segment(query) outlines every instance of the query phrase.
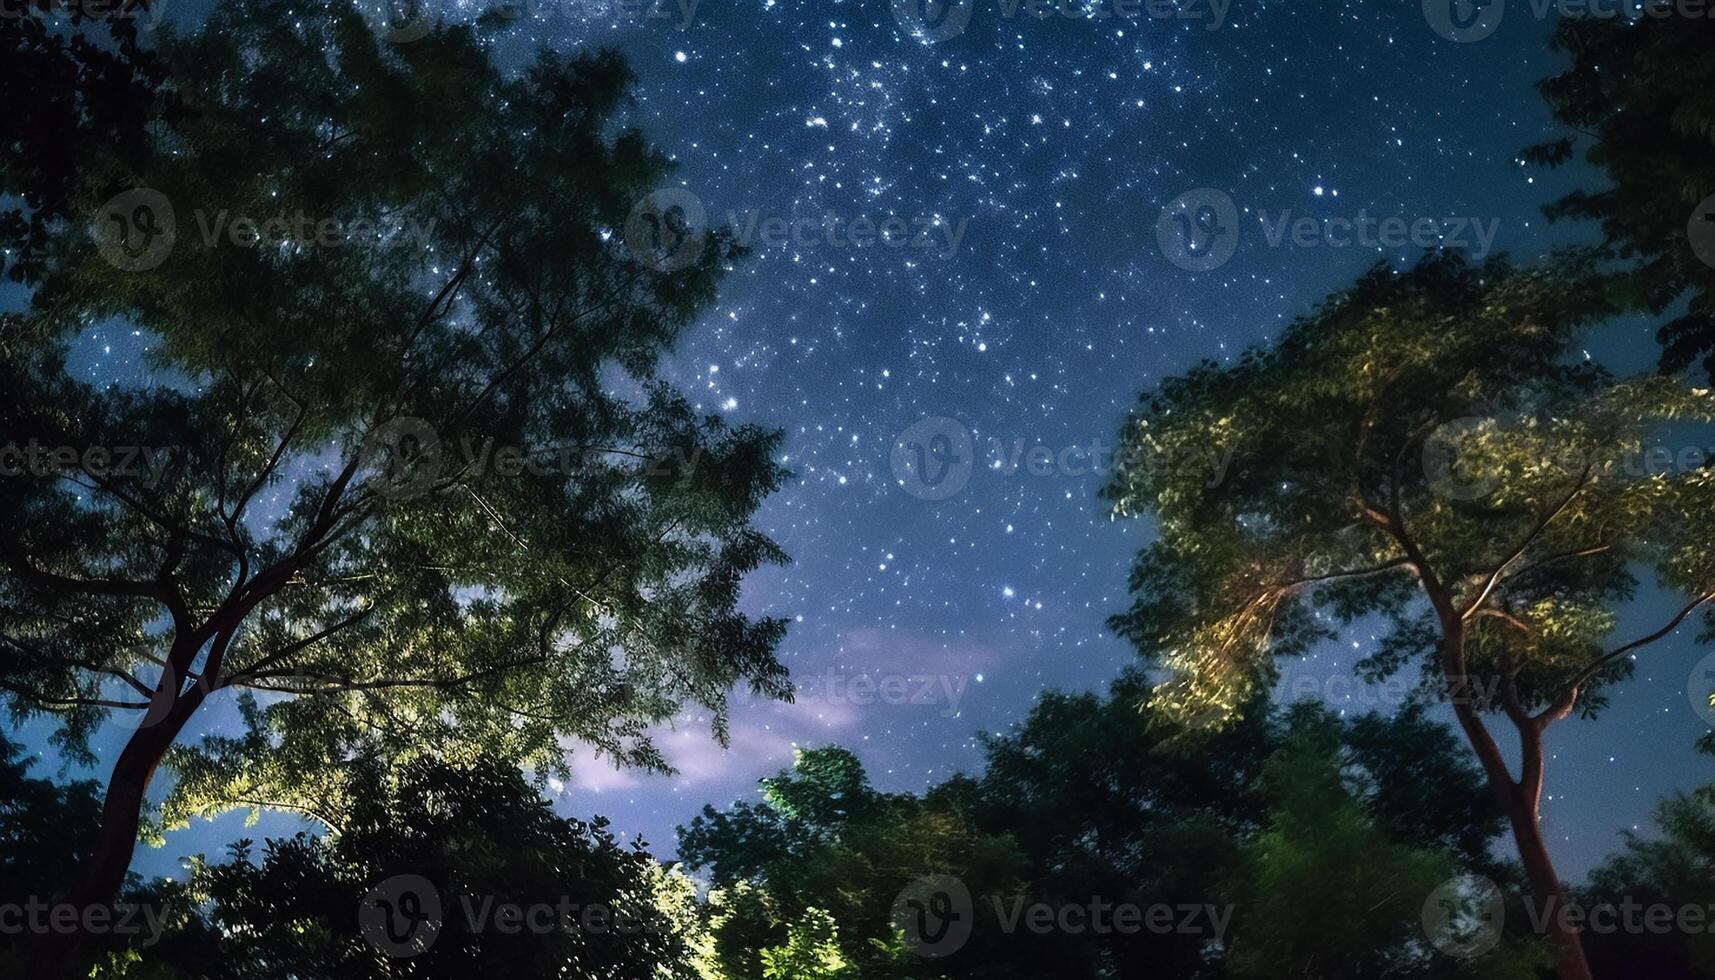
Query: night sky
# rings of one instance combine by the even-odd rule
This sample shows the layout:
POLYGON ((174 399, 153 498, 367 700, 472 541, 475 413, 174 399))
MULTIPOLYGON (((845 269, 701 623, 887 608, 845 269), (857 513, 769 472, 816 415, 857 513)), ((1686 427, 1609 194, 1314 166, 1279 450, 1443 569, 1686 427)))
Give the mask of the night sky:
MULTIPOLYGON (((1537 209, 1585 173, 1547 174, 1520 166, 1517 151, 1553 132, 1533 84, 1555 68, 1542 23, 1518 0, 1492 38, 1459 44, 1437 35, 1417 0, 1353 3, 1233 1, 1218 24, 1206 0, 1169 19, 1103 1, 1089 18, 995 0, 975 0, 963 30, 936 42, 887 0, 707 0, 646 7, 579 0, 536 0, 504 46, 513 59, 535 44, 620 47, 639 76, 633 120, 680 163, 676 179, 720 223, 756 227, 755 248, 668 365, 667 376, 712 411, 785 429, 794 482, 765 506, 760 522, 796 559, 752 579, 748 608, 796 619, 780 654, 803 688, 798 705, 736 703, 730 752, 711 742, 706 718, 688 716, 661 739, 680 776, 619 773, 583 755, 558 804, 568 814, 601 813, 669 855, 675 824, 753 793, 756 779, 790 764, 793 747, 837 743, 857 751, 882 789, 915 791, 982 762, 976 732, 1005 729, 1044 688, 1100 689, 1135 656, 1102 622, 1125 604, 1126 566, 1149 534, 1146 523, 1110 521, 1096 496, 1103 479, 1081 465, 1093 441, 1109 447, 1139 391, 1203 358, 1224 359, 1264 339, 1375 261, 1410 262, 1418 248, 1270 244, 1265 227, 1281 216, 1499 221, 1493 249, 1527 259, 1590 230, 1546 225, 1537 209), (1236 254, 1216 269, 1192 273, 1163 253, 1156 230, 1164 205, 1200 187, 1221 190, 1236 203, 1236 254), (969 435, 977 462, 961 490, 941 500, 895 468, 901 433, 928 417, 928 431, 969 435), (851 221, 895 217, 909 230, 888 243, 851 244, 851 221), (1042 445, 1079 472, 1008 472, 1013 455, 1042 445), (868 704, 851 703, 850 677, 936 676, 880 689, 868 704), (797 241, 763 241, 766 218, 808 219, 797 241)), ((1562 873, 1577 879, 1667 792, 1708 782, 1715 769, 1691 744, 1707 727, 1685 691, 1698 651, 1692 628, 1648 651, 1599 724, 1571 722, 1552 731, 1546 824, 1562 873)), ((166 848, 139 855, 139 871, 171 873, 185 853, 218 851, 227 839, 297 830, 296 820, 272 815, 250 830, 239 813, 170 836, 166 848)), ((109 323, 79 343, 79 366, 94 381, 134 381, 143 337, 109 323)), ((1292 672, 1320 689, 1373 647, 1373 629, 1359 628, 1292 672)), ((1653 331, 1641 324, 1612 330, 1596 353, 1632 369, 1654 361, 1653 331)), ((1647 598, 1623 620, 1622 639, 1660 622, 1665 602, 1647 598)), ((232 726, 230 704, 203 713, 201 733, 232 726)), ((1333 704, 1364 711, 1366 698, 1333 688, 1333 704)), ((168 17, 195 20, 187 3, 168 17)))

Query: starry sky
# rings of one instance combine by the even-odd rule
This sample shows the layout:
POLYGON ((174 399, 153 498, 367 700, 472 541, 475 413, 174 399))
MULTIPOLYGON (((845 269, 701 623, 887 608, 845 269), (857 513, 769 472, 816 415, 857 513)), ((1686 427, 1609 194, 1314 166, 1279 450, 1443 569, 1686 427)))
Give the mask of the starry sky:
MULTIPOLYGON (((736 703, 730 752, 711 742, 706 719, 690 713, 660 736, 679 776, 620 772, 577 752, 574 780, 553 786, 565 813, 601 813, 670 855, 675 824, 753 793, 756 779, 790 764, 793 747, 837 743, 857 751, 882 789, 914 791, 982 763, 975 733, 1005 729, 1044 688, 1100 689, 1135 656, 1102 622, 1125 604, 1126 565, 1149 534, 1142 522, 1110 522, 1096 496, 1102 477, 1081 464, 1094 443, 1109 446, 1137 392, 1203 358, 1224 359, 1264 339, 1375 261, 1410 262, 1417 247, 1271 243, 1266 228, 1281 216, 1478 220, 1497 229, 1492 248, 1527 259, 1589 230, 1546 225, 1537 209, 1587 172, 1543 173, 1519 165, 1517 151, 1553 132, 1533 84, 1555 68, 1542 23, 1520 2, 1491 38, 1460 44, 1436 34, 1417 0, 1226 0, 1154 7, 972 0, 968 23, 923 21, 920 9, 874 0, 531 0, 502 48, 516 58, 535 45, 618 47, 640 76, 631 118, 680 164, 675 179, 719 223, 754 229, 753 251, 667 366, 666 375, 712 411, 785 429, 794 482, 766 505, 759 522, 795 557, 793 565, 753 576, 748 608, 795 620, 780 655, 801 685, 798 704, 736 703), (1227 194, 1236 207, 1236 251, 1219 268, 1191 272, 1163 249, 1156 230, 1165 205, 1204 187, 1227 194), (970 439, 976 464, 955 494, 925 493, 898 472, 900 436, 923 422, 970 439), (1038 476, 1010 462, 1038 445, 1073 464, 1038 476), (852 231, 900 218, 908 232, 854 245, 852 231), (765 234, 769 219, 806 219, 784 242, 765 234)), ((1563 874, 1576 878, 1647 817, 1658 796, 1715 778, 1691 744, 1707 727, 1687 698, 1688 673, 1701 656, 1690 628, 1648 652, 1602 722, 1554 729, 1545 820, 1563 874)), ((287 816, 247 829, 237 814, 170 835, 166 848, 139 854, 138 870, 168 874, 186 853, 218 851, 226 839, 299 829, 287 816)), ((1374 630, 1362 626, 1293 670, 1345 710, 1366 710, 1375 699, 1332 682, 1374 645, 1374 630)), ((102 324, 79 342, 77 366, 95 381, 133 379, 143 339, 121 324, 102 324)), ((1610 330, 1596 353, 1622 367, 1643 368, 1654 356, 1647 324, 1610 330)), ((1623 619, 1627 636, 1661 621, 1667 600, 1648 596, 1623 619)), ((203 733, 232 724, 230 716, 205 711, 203 733)), ((190 0, 168 18, 197 18, 190 0)))

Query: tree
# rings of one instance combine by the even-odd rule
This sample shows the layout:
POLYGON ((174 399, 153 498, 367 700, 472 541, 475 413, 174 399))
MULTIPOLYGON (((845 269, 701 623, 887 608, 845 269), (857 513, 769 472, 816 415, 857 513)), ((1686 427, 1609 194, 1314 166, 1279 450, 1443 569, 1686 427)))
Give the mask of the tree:
POLYGON ((42 265, 18 271, 31 290, 29 310, 5 316, 0 405, 12 464, 32 478, 0 480, 0 682, 14 711, 57 713, 60 745, 85 757, 96 726, 119 714, 133 727, 107 781, 100 838, 68 900, 81 906, 113 895, 133 854, 145 792, 163 760, 186 773, 165 805, 174 820, 240 803, 315 809, 342 791, 336 774, 362 738, 397 760, 435 751, 455 763, 497 757, 544 772, 565 771, 561 739, 580 738, 625 764, 666 767, 644 733, 691 701, 709 707, 724 738, 726 693, 737 683, 784 696, 785 672, 772 656, 785 622, 738 611, 741 579, 784 554, 749 523, 758 503, 781 483, 776 434, 707 416, 656 378, 656 362, 707 303, 738 251, 729 234, 697 228, 645 196, 663 180, 668 162, 621 122, 630 75, 615 55, 539 56, 520 73, 503 73, 472 29, 440 29, 411 44, 384 44, 344 2, 222 6, 195 35, 165 34, 153 53, 176 111, 147 119, 148 153, 110 152, 99 138, 77 139, 72 167, 9 167, 7 190, 25 197, 70 173, 68 213, 96 215, 96 228, 51 221, 42 265), (124 317, 147 338, 155 380, 147 387, 89 385, 66 370, 66 340, 96 317, 124 317), (212 694, 243 692, 248 734, 196 748, 175 743, 212 694), (655 238, 615 233, 640 214, 668 229, 655 238))
POLYGON ((134 166, 145 160, 151 148, 146 126, 151 118, 174 119, 178 109, 162 86, 163 74, 151 51, 139 42, 139 24, 155 14, 144 0, 73 2, 62 0, 12 0, 0 18, 0 92, 7 93, 9 109, 0 123, 0 194, 21 202, 0 214, 0 262, 16 282, 43 274, 56 224, 81 219, 75 199, 83 159, 97 148, 134 166))
POLYGON ((1586 893, 1586 908, 1609 905, 1614 921, 1631 914, 1629 928, 1591 930, 1591 959, 1602 975, 1715 977, 1715 939, 1708 930, 1706 917, 1715 904, 1715 787, 1706 787, 1697 794, 1676 794, 1658 804, 1656 815, 1661 835, 1653 840, 1627 831, 1624 850, 1593 871, 1586 893), (1653 929, 1637 909, 1652 906, 1671 909, 1676 923, 1682 920, 1682 910, 1694 908, 1702 928, 1663 930, 1653 929))
POLYGON ((378 759, 367 758, 346 776, 348 807, 328 834, 270 841, 258 853, 250 840, 234 843, 226 862, 193 862, 189 890, 202 914, 187 926, 195 942, 179 942, 183 933, 168 936, 161 954, 143 958, 150 966, 180 967, 186 975, 244 980, 286 976, 331 980, 375 980, 395 976, 462 978, 477 976, 656 978, 688 975, 696 933, 693 885, 655 863, 644 850, 619 846, 600 819, 588 823, 558 816, 514 768, 484 761, 467 768, 419 758, 384 778, 378 759))
MULTIPOLYGON (((1342 751, 1340 727, 1320 708, 1307 704, 1294 707, 1281 745, 1264 769, 1271 802, 1264 829, 1243 843, 1241 862, 1231 875, 1235 938, 1226 960, 1237 977, 1369 978, 1459 976, 1536 978, 1540 974, 1542 950, 1516 927, 1504 947, 1468 964, 1437 955, 1423 941, 1424 901, 1473 857, 1433 841, 1421 843, 1393 832, 1364 799, 1364 779, 1353 783, 1349 752, 1342 751)), ((1430 765, 1453 761, 1444 749, 1422 753, 1430 765)), ((1365 715, 1364 728, 1388 727, 1387 721, 1365 715)), ((1447 736, 1437 725, 1423 731, 1447 736)))
POLYGON ((717 893, 711 897, 716 959, 726 980, 764 980, 785 961, 825 955, 825 945, 836 940, 842 953, 837 966, 877 980, 915 976, 891 915, 900 890, 920 876, 949 873, 969 883, 973 892, 1011 893, 1023 863, 1011 838, 983 833, 973 825, 969 812, 943 793, 921 797, 877 792, 854 754, 832 747, 799 751, 792 769, 763 781, 761 803, 740 802, 722 812, 709 807, 679 832, 679 857, 693 870, 706 869, 717 893))
MULTIPOLYGON (((1547 728, 1574 713, 1597 714, 1607 685, 1631 673, 1631 656, 1668 634, 1715 595, 1715 567, 1705 538, 1715 480, 1710 470, 1653 474, 1637 463, 1658 425, 1711 418, 1715 397, 1667 377, 1620 381, 1578 356, 1578 339, 1610 309, 1585 256, 1561 256, 1537 270, 1516 270, 1501 259, 1474 266, 1453 255, 1431 255, 1403 273, 1381 266, 1288 327, 1278 341, 1227 364, 1205 363, 1148 391, 1125 427, 1117 472, 1107 491, 1119 515, 1152 515, 1158 535, 1140 554, 1129 581, 1135 602, 1111 624, 1170 676, 1158 690, 1166 715, 1194 728, 1225 725, 1276 677, 1276 660, 1301 654, 1358 616, 1384 616, 1392 625, 1379 650, 1359 666, 1371 678, 1421 665, 1430 690, 1449 701, 1506 815, 1537 899, 1564 898, 1539 825, 1547 728), (1660 585, 1688 599, 1660 630, 1604 648, 1618 602, 1633 594, 1634 566, 1654 565, 1660 585), (1215 487, 1186 461, 1212 446, 1233 454, 1227 479, 1215 487), (1514 778, 1489 723, 1496 714, 1515 730, 1521 747, 1521 772, 1514 778)), ((1577 935, 1556 923, 1561 977, 1589 976, 1577 935)))
MULTIPOLYGON (((1339 905, 1372 929, 1348 947, 1323 942, 1317 952, 1340 951, 1341 962, 1308 964, 1331 974, 1362 975, 1365 964, 1393 963, 1392 976, 1457 976, 1466 965, 1426 952, 1419 916, 1427 894, 1454 870, 1483 875, 1510 889, 1521 876, 1487 854, 1503 823, 1476 768, 1461 757, 1452 734, 1411 708, 1393 717, 1338 718, 1313 704, 1275 712, 1262 703, 1227 730, 1200 739, 1201 754, 1171 753, 1142 672, 1127 672, 1106 697, 1047 691, 1021 725, 985 739, 986 765, 982 777, 956 776, 918 796, 875 792, 851 753, 836 749, 805 750, 792 770, 763 782, 763 801, 710 809, 680 833, 680 856, 712 878, 708 931, 720 980, 761 980, 779 959, 854 966, 861 977, 1010 978, 1221 977, 1267 962, 1291 914, 1329 915, 1294 888, 1339 882, 1339 905), (912 955, 888 914, 912 883, 936 874, 958 877, 972 896, 969 940, 933 959, 912 955), (1140 909, 1238 907, 1231 933, 1139 929, 1039 930, 1011 909, 1089 907, 1097 900, 1140 909), (1323 838, 1297 822, 1336 814, 1349 832, 1323 838), (1359 869, 1341 845, 1357 841, 1379 862, 1359 869), (1283 765, 1314 772, 1301 791, 1284 778, 1283 765), (1292 877, 1264 874, 1282 861, 1292 857, 1292 877), (1413 871, 1409 883, 1385 878, 1389 869, 1413 871)), ((1492 976, 1541 950, 1521 928, 1505 950, 1467 968, 1492 976)))
POLYGON ((1549 217, 1599 221, 1608 255, 1620 261, 1615 293, 1627 307, 1658 315, 1675 313, 1660 329, 1663 368, 1675 372, 1700 361, 1705 373, 1715 376, 1715 222, 1707 202, 1715 193, 1715 23, 1706 17, 1688 16, 1652 0, 1648 16, 1561 18, 1551 45, 1570 56, 1572 65, 1540 86, 1557 120, 1576 133, 1527 149, 1526 159, 1540 165, 1560 166, 1579 154, 1606 179, 1606 187, 1569 193, 1545 209, 1549 217))

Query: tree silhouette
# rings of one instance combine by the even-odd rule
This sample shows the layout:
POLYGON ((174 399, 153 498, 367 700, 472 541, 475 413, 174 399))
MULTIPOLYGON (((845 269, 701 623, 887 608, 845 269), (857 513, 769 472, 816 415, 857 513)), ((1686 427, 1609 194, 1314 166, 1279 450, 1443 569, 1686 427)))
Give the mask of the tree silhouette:
POLYGON ((1705 372, 1715 377, 1715 207, 1707 203, 1715 192, 1715 21, 1670 11, 1668 16, 1561 18, 1551 45, 1571 57, 1572 65, 1540 86, 1556 118, 1575 133, 1526 150, 1528 161, 1556 167, 1580 154, 1605 177, 1606 187, 1571 192, 1544 209, 1551 219, 1570 218, 1598 221, 1610 256, 1621 261, 1614 292, 1628 307, 1659 315, 1673 310, 1675 316, 1660 328, 1663 367, 1674 372, 1700 361, 1705 372))
POLYGON ((700 230, 662 256, 657 242, 621 234, 668 171, 665 159, 622 123, 630 75, 615 55, 539 56, 521 72, 502 72, 487 40, 469 28, 437 30, 409 45, 382 42, 347 3, 223 5, 196 34, 165 34, 153 55, 172 105, 144 119, 145 151, 114 148, 91 132, 69 142, 75 159, 7 167, 7 190, 37 201, 60 195, 91 223, 50 222, 39 263, 14 270, 31 289, 29 310, 5 315, 1 417, 30 470, 0 487, 0 682, 14 711, 57 713, 61 745, 87 758, 90 736, 116 715, 130 731, 107 782, 101 832, 70 902, 103 902, 117 890, 133 853, 145 791, 164 759, 185 773, 165 806, 173 822, 242 802, 315 810, 342 791, 336 776, 359 738, 397 759, 432 751, 458 762, 490 757, 563 772, 562 738, 581 738, 623 763, 664 768, 644 731, 689 701, 709 707, 724 738, 725 695, 736 682, 783 695, 785 672, 772 657, 785 621, 749 618, 735 607, 742 577, 783 553, 748 523, 759 502, 782 482, 774 434, 707 416, 656 378, 656 362, 708 301, 737 250, 728 234, 700 230), (67 371, 66 340, 94 317, 124 317, 147 337, 155 373, 150 386, 95 388, 67 371), (221 691, 245 693, 246 735, 171 751, 207 701, 221 691), (125 469, 125 447, 150 447, 125 469))
MULTIPOLYGON (((1160 690, 1168 716, 1193 727, 1221 726, 1277 677, 1275 664, 1337 635, 1331 625, 1363 616, 1384 616, 1392 625, 1379 650, 1358 667, 1374 678, 1421 666, 1429 690, 1449 701, 1505 813, 1539 902, 1564 897, 1539 826, 1547 728, 1575 712, 1596 714, 1606 685, 1631 673, 1632 655, 1670 632, 1715 596, 1715 566, 1700 528, 1709 526, 1715 483, 1706 469, 1653 473, 1638 463, 1657 427, 1670 421, 1710 419, 1715 397, 1666 377, 1620 382, 1575 354, 1584 329, 1609 310, 1586 257, 1563 257, 1537 270, 1517 271, 1499 259, 1475 267, 1452 255, 1430 256, 1403 273, 1380 267, 1290 326, 1273 346, 1249 351, 1230 364, 1206 363, 1149 391, 1123 432, 1122 462, 1108 491, 1118 513, 1153 515, 1159 537, 1141 552, 1130 579, 1135 604, 1111 623, 1171 676, 1160 690), (1635 563, 1654 564, 1663 587, 1686 594, 1685 605, 1656 632, 1605 647, 1617 603, 1631 595, 1635 563), (1511 724, 1520 739, 1522 764, 1515 778, 1488 726, 1493 714, 1511 724), (1217 483, 1189 462, 1211 446, 1233 454, 1227 478, 1217 483)), ((1577 934, 1557 922, 1562 978, 1588 977, 1577 934)))
POLYGON ((847 968, 866 978, 1207 977, 1277 974, 1288 959, 1301 968, 1294 976, 1502 976, 1527 976, 1544 949, 1518 915, 1503 949, 1470 964, 1426 950, 1419 916, 1430 892, 1454 871, 1483 875, 1510 889, 1521 876, 1487 852, 1504 821, 1453 735, 1412 706, 1393 715, 1341 719, 1313 704, 1272 712, 1262 702, 1226 730, 1197 736, 1195 752, 1180 752, 1141 672, 1127 672, 1105 697, 1047 691, 1020 725, 985 739, 986 768, 980 777, 957 776, 919 795, 878 793, 853 754, 837 747, 802 751, 792 769, 762 783, 762 800, 709 809, 680 833, 680 856, 712 879, 708 911, 711 978, 761 980, 783 961, 836 975, 847 968), (1232 932, 1217 939, 1207 930, 1034 930, 1005 918, 1014 904, 1087 905, 1094 899, 1144 908, 1235 907, 1232 932), (971 935, 962 945, 934 958, 914 955, 892 914, 912 883, 940 874, 957 878, 971 894, 971 935), (1324 918, 1286 955, 1287 942, 1304 916, 1324 918), (1306 826, 1324 817, 1338 818, 1338 827, 1306 826), (1345 847, 1362 843, 1366 865, 1345 847))
POLYGON ((190 938, 217 937, 211 944, 183 942, 173 933, 150 960, 193 976, 260 980, 285 976, 340 980, 395 977, 464 978, 481 975, 649 980, 689 974, 697 924, 694 885, 658 866, 643 849, 619 846, 600 819, 590 823, 558 816, 514 769, 482 761, 467 768, 419 758, 385 777, 376 759, 357 763, 346 778, 348 807, 328 834, 267 841, 259 853, 250 841, 236 842, 223 863, 194 862, 188 889, 201 914, 187 925, 190 938))

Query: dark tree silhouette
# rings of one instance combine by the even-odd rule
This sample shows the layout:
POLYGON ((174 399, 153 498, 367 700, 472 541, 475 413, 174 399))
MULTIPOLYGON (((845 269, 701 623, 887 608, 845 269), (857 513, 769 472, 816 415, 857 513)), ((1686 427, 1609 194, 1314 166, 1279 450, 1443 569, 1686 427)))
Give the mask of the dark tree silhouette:
MULTIPOLYGON (((783 695, 784 671, 772 657, 785 621, 749 618, 736 607, 742 577, 783 553, 748 523, 759 502, 782 482, 774 434, 709 417, 655 378, 655 363, 711 298, 737 247, 648 199, 669 168, 623 120, 630 74, 614 55, 540 56, 521 72, 501 72, 484 37, 469 29, 438 29, 408 45, 383 42, 347 3, 222 5, 196 34, 163 36, 149 60, 166 96, 134 100, 130 74, 116 97, 103 70, 64 70, 80 104, 109 105, 61 143, 56 115, 12 138, 4 190, 85 221, 51 220, 16 273, 31 289, 29 310, 5 315, 0 404, 7 446, 48 448, 0 488, 0 684, 15 711, 57 713, 61 746, 86 756, 91 734, 117 715, 130 731, 107 779, 101 833, 68 900, 79 905, 108 900, 126 875, 151 778, 209 698, 225 691, 264 695, 246 705, 247 735, 178 749, 168 822, 243 802, 313 810, 341 791, 335 776, 360 737, 395 759, 427 752, 563 770, 562 738, 580 737, 625 764, 665 767, 643 733, 690 701, 709 707, 724 737, 725 696, 735 683, 783 695), (67 372, 65 341, 94 317, 124 317, 148 337, 155 386, 94 388, 67 372), (652 238, 623 232, 639 213, 676 232, 652 238), (105 139, 110 127, 141 131, 142 146, 105 139), (125 466, 125 446, 155 450, 125 466), (33 159, 51 144, 73 157, 33 159)), ((64 951, 45 947, 42 971, 64 951)))
POLYGON ((1272 712, 1260 701, 1230 728, 1198 737, 1196 752, 1186 752, 1153 706, 1148 678, 1131 671, 1105 697, 1047 691, 1020 725, 985 739, 986 763, 981 777, 955 777, 919 795, 877 792, 852 753, 836 748, 803 751, 792 769, 762 783, 762 801, 712 809, 680 831, 680 854, 690 866, 706 869, 714 886, 709 911, 715 966, 722 980, 766 980, 775 953, 808 946, 863 978, 1210 977, 1275 974, 1289 960, 1305 975, 1419 977, 1504 975, 1506 968, 1541 960, 1542 943, 1524 932, 1521 914, 1505 947, 1478 965, 1425 953, 1420 912, 1428 894, 1454 871, 1485 875, 1510 888, 1521 875, 1487 853, 1504 822, 1479 771, 1464 759, 1452 734, 1411 706, 1394 715, 1339 719, 1313 704, 1272 712), (1086 905, 1093 899, 1144 907, 1236 907, 1231 932, 1217 939, 1208 931, 1037 931, 1002 922, 1011 904, 1086 905), (903 888, 931 874, 956 876, 972 895, 971 938, 948 955, 922 959, 903 947, 892 912, 903 888), (1314 929, 1299 930, 1305 916, 1323 916, 1314 929), (1338 823, 1306 828, 1324 816, 1338 823))
POLYGON ((1574 191, 1544 209, 1550 217, 1598 221, 1610 255, 1622 262, 1613 293, 1628 307, 1658 315, 1672 311, 1674 316, 1660 329, 1663 368, 1677 371, 1699 362, 1706 373, 1715 377, 1715 205, 1705 204, 1715 193, 1715 21, 1701 16, 1682 16, 1663 3, 1667 16, 1562 18, 1551 45, 1572 58, 1568 69, 1542 83, 1541 89, 1556 118, 1573 133, 1526 150, 1528 161, 1556 167, 1580 155, 1605 178, 1606 186, 1574 191))
POLYGON ((618 845, 603 822, 561 818, 514 769, 483 761, 466 768, 421 758, 386 776, 374 758, 357 763, 345 780, 348 801, 328 834, 267 841, 259 851, 250 841, 236 842, 225 862, 194 862, 188 890, 199 914, 167 937, 148 961, 193 976, 264 980, 285 976, 332 980, 378 980, 398 976, 460 980, 477 976, 634 980, 691 975, 691 943, 696 933, 695 887, 688 879, 668 873, 641 849, 618 845))

